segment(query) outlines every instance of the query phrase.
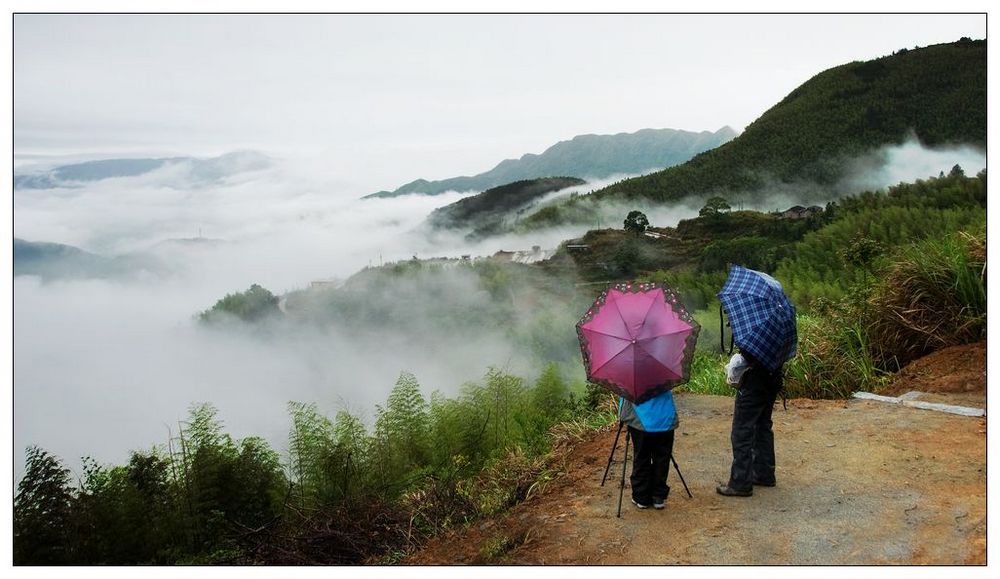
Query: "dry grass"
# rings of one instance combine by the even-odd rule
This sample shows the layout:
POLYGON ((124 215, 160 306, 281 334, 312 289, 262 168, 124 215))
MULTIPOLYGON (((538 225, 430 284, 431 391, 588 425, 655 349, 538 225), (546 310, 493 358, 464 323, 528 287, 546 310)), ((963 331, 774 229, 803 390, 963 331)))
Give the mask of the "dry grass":
POLYGON ((986 252, 985 235, 971 235, 963 233, 943 239, 923 242, 900 253, 887 269, 868 302, 868 332, 875 348, 876 361, 880 366, 896 369, 917 358, 945 347, 980 341, 985 337, 986 321, 986 252))
POLYGON ((826 399, 845 398, 860 390, 877 391, 888 382, 889 375, 875 366, 866 332, 861 325, 843 314, 826 317, 799 316, 799 341, 796 355, 786 366, 785 390, 789 399, 798 397, 826 399))
POLYGON ((788 365, 786 386, 790 397, 830 398, 847 397, 859 390, 878 391, 887 385, 891 374, 913 360, 946 347, 980 341, 986 337, 986 292, 985 279, 986 257, 985 233, 974 234, 960 233, 946 238, 920 242, 901 251, 880 271, 875 284, 868 288, 856 288, 849 298, 817 308, 817 316, 800 315, 798 353, 788 365))

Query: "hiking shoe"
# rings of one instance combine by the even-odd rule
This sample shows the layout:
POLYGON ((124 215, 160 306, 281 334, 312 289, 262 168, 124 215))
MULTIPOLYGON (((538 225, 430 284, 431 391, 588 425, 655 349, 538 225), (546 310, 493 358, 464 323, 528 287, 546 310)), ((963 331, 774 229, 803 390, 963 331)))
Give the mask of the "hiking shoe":
POLYGON ((665 493, 663 497, 653 497, 653 505, 655 509, 665 509, 665 502, 669 496, 671 488, 669 485, 665 485, 665 493))
POLYGON ((754 480, 753 483, 754 486, 773 487, 777 486, 775 480, 768 481, 758 480, 754 480))
POLYGON ((638 509, 648 509, 649 505, 637 502, 633 497, 632 502, 638 509))
POLYGON ((727 496, 746 497, 752 496, 753 493, 752 488, 747 490, 742 490, 734 489, 727 485, 719 485, 716 489, 717 493, 721 495, 727 496))

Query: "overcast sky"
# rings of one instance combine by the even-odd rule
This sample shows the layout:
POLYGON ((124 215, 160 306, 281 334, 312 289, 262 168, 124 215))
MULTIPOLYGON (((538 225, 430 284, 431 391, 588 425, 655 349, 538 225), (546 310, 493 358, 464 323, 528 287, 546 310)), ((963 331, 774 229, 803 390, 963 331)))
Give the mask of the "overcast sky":
POLYGON ((137 156, 151 154, 211 155, 248 147, 284 157, 309 158, 326 164, 333 175, 366 191, 396 187, 418 177, 437 179, 486 171, 503 159, 541 150, 578 134, 630 132, 648 127, 714 131, 728 124, 739 131, 808 78, 834 65, 887 55, 897 49, 986 36, 986 16, 982 15, 37 15, 14 16, 14 147, 19 163, 38 155, 137 156))

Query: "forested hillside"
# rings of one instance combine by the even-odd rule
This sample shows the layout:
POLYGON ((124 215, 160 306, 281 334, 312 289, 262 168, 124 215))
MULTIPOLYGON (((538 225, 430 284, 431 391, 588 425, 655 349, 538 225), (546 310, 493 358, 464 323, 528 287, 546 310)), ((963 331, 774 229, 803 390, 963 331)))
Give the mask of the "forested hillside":
POLYGON ((598 199, 644 197, 660 201, 676 200, 688 195, 761 190, 771 181, 790 183, 798 181, 834 185, 847 171, 844 161, 884 145, 901 143, 911 134, 928 147, 961 143, 986 146, 986 40, 964 40, 954 43, 900 51, 892 55, 865 62, 853 62, 820 73, 789 94, 748 127, 739 137, 682 165, 613 185, 594 193, 598 199))
POLYGON ((573 177, 547 177, 545 178, 518 181, 490 189, 478 194, 434 210, 428 218, 427 223, 436 228, 460 228, 473 230, 475 235, 487 235, 502 228, 505 219, 515 218, 533 203, 550 194, 568 187, 587 184, 584 180, 573 177))

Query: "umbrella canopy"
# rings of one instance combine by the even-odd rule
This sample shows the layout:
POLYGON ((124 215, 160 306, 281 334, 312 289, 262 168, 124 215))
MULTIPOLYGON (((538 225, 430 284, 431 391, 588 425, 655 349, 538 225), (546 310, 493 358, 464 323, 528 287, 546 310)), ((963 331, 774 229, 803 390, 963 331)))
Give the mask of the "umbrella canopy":
POLYGON ((641 403, 688 380, 690 376, 690 367, 700 327, 685 309, 673 289, 653 283, 620 283, 606 288, 576 326, 588 379, 637 404, 641 403))
POLYGON ((796 312, 779 282, 765 273, 734 265, 730 269, 728 278, 718 296, 731 324, 735 344, 744 352, 749 354, 773 372, 795 355, 797 341, 796 312))

